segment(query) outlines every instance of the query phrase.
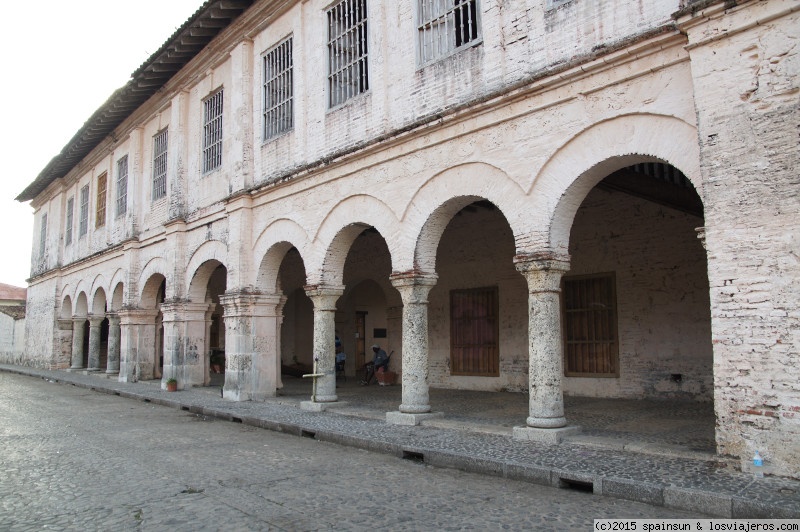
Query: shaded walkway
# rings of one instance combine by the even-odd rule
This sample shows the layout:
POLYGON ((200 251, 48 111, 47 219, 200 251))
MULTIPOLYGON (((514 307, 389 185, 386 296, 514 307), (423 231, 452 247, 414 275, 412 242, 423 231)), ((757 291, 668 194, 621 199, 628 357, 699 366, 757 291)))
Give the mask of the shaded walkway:
MULTIPOLYGON (((420 461, 435 467, 447 467, 563 488, 579 486, 597 494, 724 517, 800 518, 800 481, 771 477, 756 479, 725 461, 638 453, 620 449, 589 447, 568 442, 560 445, 546 445, 515 441, 505 434, 430 425, 411 427, 386 424, 382 414, 388 403, 395 407, 400 387, 369 387, 362 389, 355 384, 339 386, 342 399, 361 398, 361 402, 343 406, 349 415, 338 415, 336 411, 308 412, 296 407, 298 402, 309 397, 302 390, 310 390, 310 384, 286 379, 285 394, 262 403, 248 402, 236 403, 219 398, 219 388, 191 389, 175 393, 162 391, 158 382, 121 383, 101 376, 0 365, 0 370, 46 379, 64 385, 73 385, 101 392, 180 409, 192 414, 212 417, 420 461), (358 409, 372 414, 354 416, 358 409)), ((439 392, 454 404, 466 404, 458 398, 472 393, 437 390, 431 402, 435 409, 442 407, 437 401, 439 392)), ((472 416, 477 413, 464 408, 457 416, 472 416)), ((476 411, 492 406, 476 400, 476 411)), ((457 423, 453 413, 449 422, 457 423)))

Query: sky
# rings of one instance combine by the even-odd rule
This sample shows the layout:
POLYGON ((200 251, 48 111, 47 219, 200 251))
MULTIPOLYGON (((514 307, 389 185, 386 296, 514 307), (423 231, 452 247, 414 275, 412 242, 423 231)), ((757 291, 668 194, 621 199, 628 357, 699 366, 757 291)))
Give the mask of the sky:
POLYGON ((131 73, 143 63, 203 4, 203 0, 145 0, 127 1, 105 0, 46 0, 35 3, 10 2, 3 6, 3 16, 7 23, 0 35, 0 48, 5 52, 0 81, 0 100, 4 105, 5 127, 0 128, 0 153, 4 174, 0 180, 0 239, 3 258, 0 262, 0 283, 26 287, 30 271, 32 233, 34 225, 33 210, 29 202, 21 203, 14 200, 65 145, 98 107, 117 89, 128 81, 131 73))

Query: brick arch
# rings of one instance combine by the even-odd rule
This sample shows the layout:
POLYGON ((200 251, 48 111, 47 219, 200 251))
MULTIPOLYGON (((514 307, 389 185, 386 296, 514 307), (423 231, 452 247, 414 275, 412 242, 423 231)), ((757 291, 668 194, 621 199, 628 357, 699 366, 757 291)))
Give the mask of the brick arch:
POLYGON ((84 317, 84 318, 88 316, 88 303, 87 299, 86 292, 82 290, 77 292, 75 302, 74 313, 74 317, 84 317))
POLYGON ((294 246, 303 257, 308 245, 308 236, 306 232, 298 223, 288 219, 280 219, 273 222, 264 229, 254 245, 253 258, 261 258, 253 285, 258 290, 264 290, 271 293, 277 293, 278 289, 277 285, 280 266, 287 252, 294 246))
POLYGON ((365 195, 359 195, 346 198, 337 204, 327 215, 316 233, 307 271, 308 284, 320 283, 338 286, 342 284, 344 264, 352 243, 367 227, 374 227, 387 242, 390 255, 394 255, 393 244, 399 243, 402 237, 398 217, 385 203, 371 196, 365 195))
MULTIPOLYGON (((155 301, 155 299, 161 280, 154 287, 150 280, 157 274, 162 278, 167 279, 168 263, 163 257, 154 257, 148 261, 142 270, 138 281, 137 286, 142 287, 138 302, 140 308, 155 308, 155 302, 152 307, 147 307, 151 300, 155 301)), ((168 282, 167 284, 167 290, 171 289, 168 282)))
POLYGON ((108 286, 108 293, 112 295, 109 304, 109 311, 113 310, 116 311, 122 307, 124 299, 124 290, 127 285, 125 282, 126 275, 123 269, 119 268, 111 278, 111 281, 108 286))
POLYGON ((69 294, 65 294, 62 296, 61 307, 59 314, 60 319, 72 319, 72 300, 69 294))
POLYGON ((143 309, 155 309, 159 307, 160 301, 158 301, 158 292, 162 282, 167 278, 164 275, 158 272, 151 273, 140 286, 143 286, 141 296, 139 302, 139 307, 143 309))
POLYGON ((434 272, 437 248, 442 234, 452 217, 460 210, 474 201, 487 200, 494 204, 509 222, 516 241, 524 234, 520 219, 524 209, 524 190, 502 170, 489 164, 472 162, 450 168, 431 177, 414 195, 403 217, 406 233, 409 237, 410 247, 402 248, 402 254, 398 257, 396 271, 418 270, 425 272, 434 272))
POLYGON ((518 253, 545 251, 564 255, 568 254, 569 236, 574 216, 589 191, 600 181, 614 171, 640 162, 665 162, 681 170, 692 183, 702 199, 702 184, 699 166, 700 158, 696 128, 682 120, 670 116, 637 114, 618 117, 592 125, 574 137, 559 149, 547 162, 536 177, 530 191, 530 215, 525 218, 531 222, 527 249, 518 249, 518 253))
POLYGON ((109 311, 117 312, 122 308, 124 299, 124 283, 120 281, 115 284, 112 281, 112 295, 111 302, 109 307, 109 311))
POLYGON ((209 269, 206 263, 213 261, 223 265, 227 265, 227 246, 219 240, 212 240, 205 242, 196 249, 189 260, 186 270, 186 278, 189 282, 187 288, 186 293, 189 299, 202 302, 205 297, 205 292, 207 283, 215 266, 209 269), (202 294, 198 294, 201 286, 195 283, 195 277, 200 275, 202 287, 202 294), (192 294, 192 289, 196 292, 192 294))
POLYGON ((98 316, 105 315, 106 311, 107 303, 106 291, 102 286, 97 288, 92 298, 91 310, 91 314, 98 316))
POLYGON ((104 299, 103 303, 105 304, 105 295, 108 291, 107 283, 106 278, 101 274, 97 274, 91 284, 91 287, 88 293, 91 294, 92 306, 92 312, 95 312, 94 307, 95 299, 98 295, 98 291, 103 290, 102 296, 104 299))

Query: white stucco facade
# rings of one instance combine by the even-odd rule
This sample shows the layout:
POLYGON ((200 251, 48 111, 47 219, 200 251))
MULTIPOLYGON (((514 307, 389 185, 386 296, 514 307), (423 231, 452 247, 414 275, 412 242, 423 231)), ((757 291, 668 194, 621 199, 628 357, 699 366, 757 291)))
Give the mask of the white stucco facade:
POLYGON ((225 398, 256 401, 275 394, 281 383, 281 365, 319 360, 318 402, 336 402, 332 339, 339 335, 349 356, 346 372, 354 376, 373 342, 392 352, 404 397, 391 421, 407 422, 430 412, 428 387, 530 392, 529 429, 547 431, 564 426, 563 395, 714 401, 718 453, 747 459, 757 447, 782 475, 800 476, 800 311, 797 149, 799 54, 792 44, 800 5, 790 1, 713 2, 645 1, 479 1, 480 38, 446 57, 420 65, 417 59, 417 1, 367 2, 369 89, 330 109, 326 1, 280 2, 256 1, 78 163, 32 198, 37 224, 47 214, 45 250, 35 238, 28 302, 26 364, 118 373, 120 381, 176 377, 181 387, 207 384, 211 355, 225 352, 225 398), (613 278, 616 368, 603 374, 570 370, 563 345, 572 334, 563 299, 565 281, 600 273, 613 278), (485 369, 456 369, 454 345, 458 342, 454 296, 483 287, 496 295, 496 314, 483 321, 497 328, 493 344, 474 356, 497 356, 485 369), (279 136, 264 139, 264 55, 290 35, 293 43, 293 128, 279 136), (202 171, 204 99, 223 89, 222 166, 202 171), (153 200, 154 136, 168 131, 166 196, 153 200), (128 160, 125 212, 117 216, 119 160, 128 160), (107 175, 106 221, 97 223, 101 175, 107 175), (81 189, 88 186, 87 233, 80 235, 81 189), (664 172, 682 177, 680 183, 656 179, 664 172))

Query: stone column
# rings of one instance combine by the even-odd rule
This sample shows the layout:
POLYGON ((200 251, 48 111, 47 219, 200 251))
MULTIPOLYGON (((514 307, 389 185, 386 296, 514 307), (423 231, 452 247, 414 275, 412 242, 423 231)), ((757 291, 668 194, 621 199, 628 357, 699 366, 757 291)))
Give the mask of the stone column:
POLYGON ((275 360, 278 356, 277 320, 282 299, 279 295, 230 294, 220 298, 225 308, 226 350, 226 373, 223 394, 225 398, 240 401, 250 400, 261 401, 276 395, 278 367, 275 360))
POLYGON ((276 316, 275 320, 276 356, 276 389, 283 389, 282 376, 282 346, 282 326, 284 318, 283 310, 287 300, 286 296, 281 296, 279 302, 275 308, 275 312, 276 316))
POLYGON ((79 318, 73 318, 72 350, 72 356, 70 369, 74 370, 83 369, 83 350, 85 317, 81 317, 79 318))
POLYGON ((178 382, 178 389, 184 389, 191 386, 203 385, 205 375, 203 366, 205 358, 202 354, 206 350, 205 323, 205 315, 209 307, 209 303, 166 303, 161 306, 164 328, 164 369, 162 377, 162 387, 166 387, 166 379, 175 378, 178 382))
POLYGON ((516 258, 516 267, 527 280, 529 295, 528 301, 529 311, 528 329, 529 345, 529 414, 526 427, 514 427, 514 438, 552 443, 558 443, 565 434, 577 431, 577 427, 566 427, 567 423, 564 413, 562 382, 562 347, 560 301, 559 297, 561 276, 569 269, 569 257, 516 258))
POLYGON ((101 325, 104 318, 97 316, 90 316, 89 319, 90 325, 89 344, 88 371, 100 371, 100 353, 101 331, 101 325))
POLYGON ((136 382, 141 379, 152 378, 153 367, 154 363, 155 341, 153 332, 156 314, 156 310, 147 310, 130 309, 118 311, 118 316, 120 323, 120 359, 119 382, 136 382))
POLYGON ((306 293, 312 301, 314 308, 313 358, 316 362, 316 373, 324 375, 316 379, 316 393, 312 400, 301 404, 301 408, 312 410, 321 410, 319 403, 329 403, 337 401, 335 375, 335 320, 336 302, 345 290, 343 286, 317 286, 312 288, 306 287, 306 293))
POLYGON ((121 340, 120 331, 120 317, 115 314, 108 314, 109 324, 108 347, 108 356, 106 374, 118 374, 120 369, 120 352, 121 340))
POLYGON ((429 402, 428 369, 428 295, 439 277, 432 273, 426 274, 415 273, 392 275, 391 283, 400 293, 403 302, 402 317, 402 401, 398 412, 387 412, 387 422, 406 425, 417 425, 422 419, 440 414, 432 414, 429 402))
POLYGON ((58 326, 58 330, 59 348, 55 365, 55 369, 62 369, 71 367, 72 347, 73 323, 72 319, 64 319, 60 318, 57 320, 58 326))

